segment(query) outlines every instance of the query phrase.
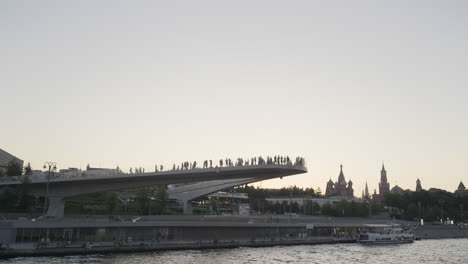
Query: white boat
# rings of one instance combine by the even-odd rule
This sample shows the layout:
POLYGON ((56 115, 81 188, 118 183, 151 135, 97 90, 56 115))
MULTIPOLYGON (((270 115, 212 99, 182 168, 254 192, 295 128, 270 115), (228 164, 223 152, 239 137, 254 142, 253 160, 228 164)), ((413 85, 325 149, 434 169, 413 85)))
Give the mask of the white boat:
POLYGON ((395 226, 391 226, 393 227, 383 228, 378 231, 367 231, 360 234, 357 242, 365 244, 391 244, 410 243, 414 242, 414 234, 403 230, 402 228, 395 226))

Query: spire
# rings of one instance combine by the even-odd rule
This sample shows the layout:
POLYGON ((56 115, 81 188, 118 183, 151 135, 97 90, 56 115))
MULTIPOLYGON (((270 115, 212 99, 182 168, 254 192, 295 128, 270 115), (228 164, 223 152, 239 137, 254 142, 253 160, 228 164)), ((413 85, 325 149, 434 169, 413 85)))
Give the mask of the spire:
POLYGON ((365 196, 368 197, 369 197, 369 194, 367 181, 366 180, 365 192, 365 196))
POLYGON ((416 182, 416 190, 415 188, 416 192, 422 191, 423 190, 421 184, 421 180, 420 182, 419 177, 416 182))
POLYGON ((384 166, 384 163, 382 163, 381 178, 380 183, 386 185, 387 183, 387 173, 384 166))
POLYGON ((458 187, 458 191, 466 191, 466 188, 462 181, 461 181, 458 187))
POLYGON ((343 183, 346 185, 346 182, 343 171, 343 165, 340 165, 340 173, 338 179, 338 183, 344 184, 343 183))

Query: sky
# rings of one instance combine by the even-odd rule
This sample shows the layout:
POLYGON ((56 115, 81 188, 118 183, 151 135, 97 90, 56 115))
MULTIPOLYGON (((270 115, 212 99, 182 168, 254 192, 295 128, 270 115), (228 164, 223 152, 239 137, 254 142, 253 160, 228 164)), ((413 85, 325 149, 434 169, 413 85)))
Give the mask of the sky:
POLYGON ((144 167, 148 171, 161 164, 167 167, 187 161, 274 155, 303 156, 307 161, 308 173, 259 183, 264 189, 294 185, 325 190, 326 180, 337 180, 341 163, 346 179, 353 181, 356 195, 360 195, 367 181, 371 192, 378 187, 381 166, 384 161, 390 184, 414 190, 418 177, 426 189, 433 187, 454 191, 461 181, 468 182, 468 10, 468 1, 357 1, 115 1, 6 1, 0 3, 0 147, 40 169, 45 161, 56 161, 59 168, 92 166, 115 168, 144 167))

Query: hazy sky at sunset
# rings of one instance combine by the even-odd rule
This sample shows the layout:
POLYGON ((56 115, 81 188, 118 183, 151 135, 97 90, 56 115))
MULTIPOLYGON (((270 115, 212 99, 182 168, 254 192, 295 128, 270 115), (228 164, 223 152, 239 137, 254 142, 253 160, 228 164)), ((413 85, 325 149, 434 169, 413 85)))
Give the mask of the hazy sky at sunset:
POLYGON ((94 166, 127 168, 141 166, 150 171, 156 162, 167 166, 184 161, 274 155, 305 156, 310 173, 261 183, 264 188, 294 185, 324 189, 328 178, 336 179, 342 162, 347 180, 352 179, 358 196, 367 180, 371 190, 377 188, 382 160, 386 164, 390 184, 414 189, 416 178, 420 178, 424 188, 437 187, 453 191, 461 180, 468 181, 468 1, 271 1, 0 1, 0 108, 1 114, 0 147, 32 164, 33 168, 40 168, 45 160, 56 161, 60 168, 94 166))

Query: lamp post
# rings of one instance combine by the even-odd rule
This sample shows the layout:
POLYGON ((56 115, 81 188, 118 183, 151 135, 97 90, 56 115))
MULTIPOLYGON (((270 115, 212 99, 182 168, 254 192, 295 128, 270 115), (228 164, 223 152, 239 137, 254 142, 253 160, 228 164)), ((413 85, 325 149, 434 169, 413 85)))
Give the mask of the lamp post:
POLYGON ((151 203, 154 195, 152 194, 154 194, 154 190, 153 186, 149 186, 148 188, 149 192, 148 191, 149 203, 149 211, 148 213, 150 217, 152 213, 152 205, 151 203))
POLYGON ((44 218, 46 217, 47 203, 48 199, 49 187, 51 172, 56 171, 57 167, 55 162, 52 162, 48 161, 50 162, 45 162, 43 168, 44 169, 48 168, 48 172, 47 179, 46 187, 44 200, 43 217, 44 218))
POLYGON ((421 203, 422 202, 418 201, 418 209, 419 221, 419 225, 421 225, 421 203))
POLYGON ((441 224, 445 224, 444 223, 443 208, 444 200, 440 199, 439 202, 439 204, 441 208, 441 224))
POLYGON ((290 195, 289 204, 290 206, 289 211, 291 217, 292 211, 292 189, 290 189, 290 195))
POLYGON ((461 203, 459 204, 461 215, 461 222, 463 225, 464 221, 464 217, 463 204, 461 203))

